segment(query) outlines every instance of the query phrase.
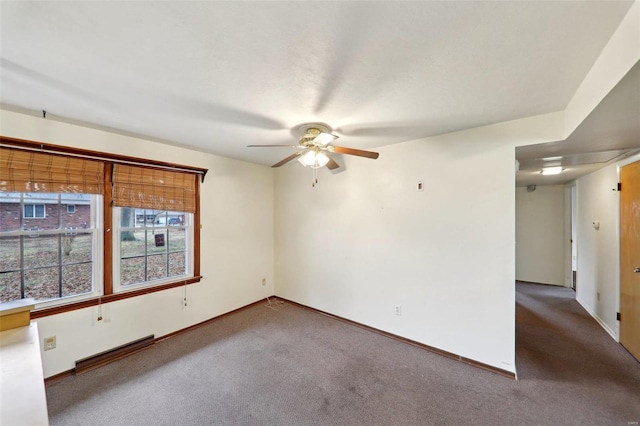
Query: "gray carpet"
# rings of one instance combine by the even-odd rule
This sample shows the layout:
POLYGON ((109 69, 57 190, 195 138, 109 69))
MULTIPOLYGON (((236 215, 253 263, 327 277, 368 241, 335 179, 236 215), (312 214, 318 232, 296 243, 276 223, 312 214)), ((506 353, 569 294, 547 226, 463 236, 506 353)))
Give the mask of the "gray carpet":
POLYGON ((288 303, 278 312, 259 304, 167 340, 127 358, 79 376, 69 377, 46 386, 51 425, 463 425, 629 425, 640 420, 640 364, 615 342, 578 305, 569 289, 521 283, 517 284, 517 363, 519 378, 518 382, 432 353, 288 303))

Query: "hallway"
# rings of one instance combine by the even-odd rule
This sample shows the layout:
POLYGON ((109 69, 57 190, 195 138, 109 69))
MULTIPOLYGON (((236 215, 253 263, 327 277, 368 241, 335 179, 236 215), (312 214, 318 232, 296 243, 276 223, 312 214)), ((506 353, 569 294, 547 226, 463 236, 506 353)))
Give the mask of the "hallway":
POLYGON ((519 381, 527 382, 527 386, 539 387, 542 394, 549 392, 550 385, 566 397, 563 402, 567 413, 583 411, 586 403, 590 406, 597 405, 603 415, 609 414, 609 424, 626 424, 640 421, 640 364, 622 346, 615 342, 579 304, 575 299, 575 292, 568 288, 517 282, 516 287, 516 358, 519 381), (631 418, 620 419, 620 413, 629 413, 631 418))

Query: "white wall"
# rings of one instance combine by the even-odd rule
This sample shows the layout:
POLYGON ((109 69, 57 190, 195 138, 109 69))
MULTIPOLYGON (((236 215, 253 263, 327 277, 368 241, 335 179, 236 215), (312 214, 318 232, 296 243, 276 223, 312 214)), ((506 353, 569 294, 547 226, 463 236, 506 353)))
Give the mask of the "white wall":
POLYGON ((378 161, 344 156, 337 161, 346 163, 346 171, 333 175, 325 169, 320 170, 318 187, 311 188, 311 171, 295 164, 281 168, 276 174, 276 293, 284 298, 509 371, 515 371, 515 314, 514 148, 504 141, 494 142, 492 137, 473 139, 471 131, 381 148, 378 161), (402 305, 402 316, 394 315, 394 305, 402 305), (424 193, 416 190, 418 179, 424 181, 424 193))
POLYGON ((209 168, 201 189, 201 273, 204 277, 200 283, 187 286, 187 307, 182 306, 183 288, 177 288, 102 305, 104 321, 97 322, 97 307, 89 308, 38 319, 41 337, 57 335, 57 349, 42 353, 45 378, 73 368, 75 361, 150 334, 162 336, 251 303, 274 293, 273 252, 273 172, 266 167, 143 140, 6 111, 0 111, 1 134, 6 136, 209 168), (267 279, 267 286, 260 285, 262 277, 267 279))
POLYGON ((565 235, 565 187, 561 185, 553 185, 543 186, 539 185, 534 192, 529 192, 526 187, 516 187, 516 280, 555 285, 564 285, 565 265, 565 239, 570 237, 565 235))
POLYGON ((619 340, 619 324, 615 317, 619 307, 619 266, 620 262, 619 243, 619 193, 616 189, 619 178, 618 167, 633 161, 640 161, 640 155, 607 167, 577 180, 576 184, 577 198, 577 225, 578 259, 576 299, 603 327, 614 339, 619 340), (593 225, 594 221, 600 221, 600 227, 597 231, 593 225))

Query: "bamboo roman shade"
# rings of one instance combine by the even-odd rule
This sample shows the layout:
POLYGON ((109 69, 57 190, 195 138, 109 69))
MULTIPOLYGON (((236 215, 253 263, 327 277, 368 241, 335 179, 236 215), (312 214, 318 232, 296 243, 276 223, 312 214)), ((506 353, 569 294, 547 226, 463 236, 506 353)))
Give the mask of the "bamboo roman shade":
POLYGON ((68 156, 32 151, 0 147, 0 192, 38 192, 61 193, 88 193, 101 194, 104 178, 104 166, 103 162, 68 156))
POLYGON ((143 208, 187 212, 194 213, 196 209, 196 183, 197 173, 180 172, 119 164, 115 164, 113 171, 113 205, 121 207, 143 208))

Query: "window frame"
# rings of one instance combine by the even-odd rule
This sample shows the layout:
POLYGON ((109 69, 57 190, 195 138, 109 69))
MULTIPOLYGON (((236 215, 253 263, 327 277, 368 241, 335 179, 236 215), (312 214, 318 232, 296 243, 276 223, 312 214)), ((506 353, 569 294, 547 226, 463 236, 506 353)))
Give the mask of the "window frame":
POLYGON ((36 203, 23 203, 23 218, 30 219, 45 219, 47 218, 46 211, 46 204, 36 203), (42 216, 38 216, 37 213, 37 206, 42 206, 42 216), (31 207, 31 210, 33 214, 32 216, 27 215, 27 207, 31 207))
POLYGON ((66 204, 66 213, 69 214, 75 214, 76 212, 76 205, 74 204, 66 204))
MULTIPOLYGON (((120 227, 122 210, 126 207, 113 207, 112 213, 113 213, 112 223, 114 224, 112 235, 113 253, 113 293, 119 293, 128 292, 162 285, 168 283, 191 278, 193 275, 193 263, 194 258, 193 247, 193 218, 194 214, 184 213, 187 219, 185 224, 178 226, 172 226, 167 223, 160 226, 148 226, 146 219, 146 211, 150 209, 144 209, 145 213, 145 220, 142 227, 120 227), (128 231, 135 230, 144 230, 146 235, 149 230, 165 230, 167 231, 181 228, 185 229, 185 239, 190 245, 185 244, 186 264, 186 273, 182 275, 129 284, 121 284, 121 258, 120 254, 121 234, 128 231)), ((169 240, 165 241, 168 256, 169 240)), ((150 257, 146 252, 144 258, 150 257)))
POLYGON ((151 293, 200 282, 200 258, 201 254, 200 245, 200 185, 209 169, 107 153, 26 140, 0 136, 0 147, 42 152, 101 161, 104 163, 104 181, 102 197, 102 259, 97 259, 97 265, 101 268, 102 284, 102 294, 96 297, 89 297, 72 303, 60 302, 65 299, 56 299, 50 303, 55 306, 37 306, 35 310, 31 312, 31 320, 70 311, 151 293), (190 277, 181 277, 175 280, 170 280, 151 286, 146 286, 127 291, 115 292, 113 284, 113 266, 114 257, 118 257, 114 250, 113 240, 111 232, 113 228, 112 189, 111 177, 114 164, 124 164, 157 169, 191 173, 197 176, 194 182, 195 211, 193 215, 193 222, 192 273, 190 277))
MULTIPOLYGON (((50 299, 36 301, 36 309, 65 304, 102 296, 103 286, 102 262, 100 261, 103 257, 102 248, 102 221, 101 216, 103 211, 102 196, 95 194, 88 194, 90 197, 91 227, 73 230, 74 234, 85 234, 91 236, 91 261, 92 269, 91 273, 92 285, 91 291, 74 295, 62 296, 50 299)), ((56 229, 34 229, 25 228, 22 222, 19 229, 1 232, 0 236, 7 238, 20 238, 21 256, 24 256, 23 240, 25 237, 42 238, 57 236, 63 237, 69 235, 70 229, 62 227, 60 221, 56 229)), ((58 277, 60 281, 62 268, 69 265, 62 263, 55 265, 35 267, 23 266, 16 271, 26 272, 41 269, 58 268, 58 277)), ((20 193, 20 208, 24 210, 24 206, 42 204, 38 203, 24 202, 24 193, 20 193)), ((57 193, 57 204, 60 204, 60 193, 57 193)), ((21 279, 21 293, 24 294, 23 282, 21 279)), ((63 284, 58 280, 58 287, 63 284)), ((33 219, 31 216, 23 219, 33 219)), ((57 250, 62 250, 59 245, 57 250)))

